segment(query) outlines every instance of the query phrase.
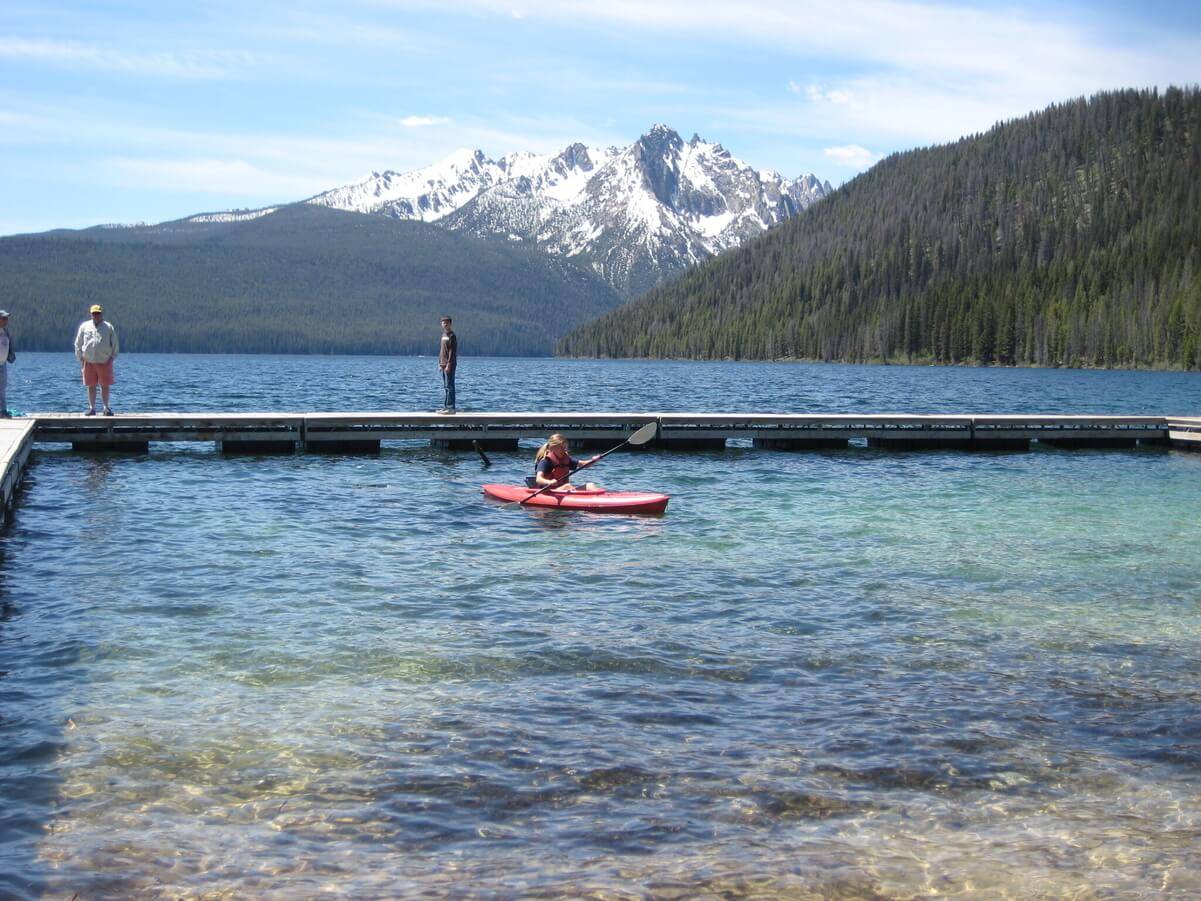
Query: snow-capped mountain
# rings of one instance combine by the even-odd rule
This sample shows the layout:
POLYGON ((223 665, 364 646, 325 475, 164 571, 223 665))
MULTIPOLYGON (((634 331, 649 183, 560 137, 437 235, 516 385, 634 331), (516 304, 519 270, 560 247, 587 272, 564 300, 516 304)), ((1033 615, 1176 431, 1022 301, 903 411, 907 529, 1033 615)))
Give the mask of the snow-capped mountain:
POLYGON ((693 263, 727 249, 804 210, 833 189, 812 175, 790 181, 774 171, 759 171, 735 158, 719 144, 707 142, 695 135, 687 142, 665 125, 657 125, 627 148, 596 148, 577 143, 550 157, 516 152, 493 162, 480 151, 460 151, 436 164, 410 173, 378 172, 363 181, 318 195, 307 202, 353 211, 434 222, 451 229, 536 243, 546 251, 591 267, 623 294, 636 295, 693 263))
POLYGON ((478 195, 481 191, 509 177, 501 165, 486 158, 482 151, 459 150, 436 164, 407 173, 391 171, 376 173, 358 183, 334 189, 311 198, 307 202, 343 210, 386 215, 397 219, 414 219, 430 222, 441 219, 478 195))
POLYGON ((556 156, 541 156, 527 152, 516 152, 493 162, 480 151, 459 150, 436 164, 408 173, 389 171, 373 174, 360 182, 319 194, 306 202, 355 212, 381 214, 400 219, 417 219, 429 222, 441 220, 493 187, 507 185, 522 196, 536 196, 567 204, 577 197, 598 167, 618 153, 616 148, 601 150, 576 144, 556 156))

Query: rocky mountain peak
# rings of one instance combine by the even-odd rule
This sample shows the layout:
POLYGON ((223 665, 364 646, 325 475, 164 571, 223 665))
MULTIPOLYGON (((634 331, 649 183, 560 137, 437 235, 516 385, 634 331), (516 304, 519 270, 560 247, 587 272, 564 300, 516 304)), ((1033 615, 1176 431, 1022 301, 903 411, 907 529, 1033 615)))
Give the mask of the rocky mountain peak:
POLYGON ((670 127, 659 122, 626 148, 597 148, 576 141, 551 156, 519 151, 493 161, 480 150, 461 150, 425 168, 405 173, 386 171, 354 184, 313 197, 309 202, 356 211, 436 223, 447 228, 535 244, 549 253, 585 263, 626 296, 636 294, 701 259, 729 248, 798 213, 830 192, 830 186, 810 175, 791 182, 772 171, 760 171, 734 157, 720 144, 707 142, 695 132, 687 143, 670 127))
POLYGON ((636 168, 642 175, 646 187, 659 203, 670 207, 674 205, 679 188, 681 155, 685 145, 677 132, 662 124, 655 126, 631 146, 630 153, 636 168))
POLYGON ((674 129, 662 124, 656 124, 637 140, 636 145, 642 148, 647 153, 653 155, 666 156, 673 153, 678 154, 682 149, 684 145, 680 136, 674 129))
POLYGON ((574 169, 582 169, 586 171, 593 169, 593 162, 586 145, 577 142, 570 145, 561 152, 556 159, 563 163, 566 167, 574 169))

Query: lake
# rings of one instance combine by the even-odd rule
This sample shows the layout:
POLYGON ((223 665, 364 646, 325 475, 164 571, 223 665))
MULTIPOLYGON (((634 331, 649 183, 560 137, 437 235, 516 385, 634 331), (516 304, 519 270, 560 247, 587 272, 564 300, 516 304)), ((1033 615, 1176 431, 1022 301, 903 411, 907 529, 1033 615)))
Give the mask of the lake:
MULTIPOLYGON (((316 895, 895 896, 973 892, 990 896, 1197 895, 1201 887, 1201 455, 1172 450, 895 453, 868 448, 791 454, 734 446, 723 452, 613 454, 594 473, 606 486, 665 490, 673 499, 664 517, 609 517, 501 507, 480 497, 482 481, 517 481, 530 471, 534 444, 493 456, 487 471, 476 456, 387 442, 379 456, 223 457, 206 445, 155 446, 149 455, 80 455, 47 446, 36 451, 0 548, 0 897, 67 897, 316 895)), ((458 378, 461 409, 1186 414, 1201 413, 1201 374, 779 364, 465 359, 458 378)), ((434 358, 125 355, 118 361, 117 410, 432 410, 442 401, 434 358)), ((84 397, 70 354, 21 354, 10 374, 9 405, 21 410, 82 410, 84 397)))

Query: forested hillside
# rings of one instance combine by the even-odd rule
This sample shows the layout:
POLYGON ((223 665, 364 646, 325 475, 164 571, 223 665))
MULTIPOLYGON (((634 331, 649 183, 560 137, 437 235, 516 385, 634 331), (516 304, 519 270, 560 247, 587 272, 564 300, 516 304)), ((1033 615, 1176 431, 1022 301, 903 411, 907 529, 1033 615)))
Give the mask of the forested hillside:
POLYGON ((183 221, 139 228, 99 228, 0 239, 0 304, 13 314, 10 326, 20 350, 67 350, 91 303, 102 303, 128 351, 300 353, 433 353, 437 351, 438 316, 446 311, 454 316, 464 354, 546 355, 566 330, 619 304, 619 297, 596 276, 533 249, 457 234, 433 226, 296 204, 246 221, 183 221))
POLYGON ((1126 90, 1065 103, 951 144, 892 155, 800 216, 573 332, 557 348, 565 356, 750 358, 1129 367, 1201 368, 1201 93, 1196 87, 1162 92, 1126 90))

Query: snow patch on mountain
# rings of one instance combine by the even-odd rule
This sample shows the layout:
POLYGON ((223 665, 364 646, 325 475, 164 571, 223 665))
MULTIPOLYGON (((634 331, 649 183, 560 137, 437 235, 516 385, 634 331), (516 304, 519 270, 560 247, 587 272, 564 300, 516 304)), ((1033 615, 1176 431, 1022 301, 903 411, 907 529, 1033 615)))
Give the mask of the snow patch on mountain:
POLYGON ((598 148, 576 143, 551 156, 518 151, 493 161, 480 150, 461 150, 428 167, 407 173, 386 171, 310 198, 307 202, 350 211, 434 222, 447 228, 535 243, 546 251, 589 265, 624 294, 636 294, 690 265, 732 247, 798 213, 831 192, 831 185, 810 174, 792 181, 771 170, 757 170, 733 156, 720 144, 708 142, 696 135, 686 142, 672 128, 658 123, 627 148, 598 148))
POLYGON ((184 221, 191 223, 226 223, 250 221, 274 213, 278 207, 270 207, 262 209, 247 211, 231 211, 201 214, 191 217, 184 221))
POLYGON ((491 185, 509 178, 500 164, 486 158, 482 151, 459 150, 437 163, 408 173, 389 171, 374 173, 359 182, 317 195, 306 202, 343 210, 431 222, 441 219, 453 212, 491 185))

